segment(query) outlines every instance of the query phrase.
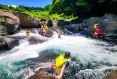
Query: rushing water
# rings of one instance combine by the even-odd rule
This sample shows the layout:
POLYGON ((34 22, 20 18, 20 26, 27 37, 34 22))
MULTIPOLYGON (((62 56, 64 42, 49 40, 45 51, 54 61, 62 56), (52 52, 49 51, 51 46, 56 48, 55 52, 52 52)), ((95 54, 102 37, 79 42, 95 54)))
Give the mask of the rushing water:
MULTIPOLYGON (((27 60, 29 59, 38 57, 40 52, 45 51, 43 50, 55 49, 53 50, 57 49, 56 52, 61 53, 59 50, 67 51, 71 52, 72 57, 76 57, 75 64, 72 63, 72 65, 69 69, 69 72, 66 72, 65 76, 63 77, 68 77, 65 79, 102 79, 110 70, 115 69, 117 68, 117 46, 113 46, 108 44, 104 42, 98 41, 88 38, 81 36, 62 36, 62 38, 55 38, 57 37, 56 35, 51 38, 48 38, 40 37, 41 38, 49 40, 45 42, 40 44, 30 45, 27 39, 22 39, 19 46, 17 46, 11 50, 0 54, 0 79, 25 79, 32 74, 33 74, 33 70, 29 67, 25 65, 31 63, 27 60), (22 77, 19 77, 20 76, 22 77)), ((39 40, 39 35, 34 35, 38 38, 39 40)))

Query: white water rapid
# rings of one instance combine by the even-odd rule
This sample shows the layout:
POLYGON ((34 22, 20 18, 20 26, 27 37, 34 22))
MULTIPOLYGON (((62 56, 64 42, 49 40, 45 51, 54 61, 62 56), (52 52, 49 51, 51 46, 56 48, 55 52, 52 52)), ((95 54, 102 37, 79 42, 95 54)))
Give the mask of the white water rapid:
MULTIPOLYGON (((117 46, 112 46, 104 42, 95 40, 81 36, 66 36, 62 35, 59 39, 57 35, 56 32, 54 36, 50 38, 46 38, 44 37, 39 35, 31 34, 31 36, 35 36, 37 39, 41 39, 46 40, 46 42, 40 43, 34 45, 30 45, 29 43, 30 42, 26 40, 28 39, 24 39, 20 40, 20 44, 21 45, 17 46, 11 50, 4 53, 0 54, 0 66, 4 68, 7 68, 2 66, 6 66, 9 67, 13 65, 10 63, 21 61, 32 58, 38 57, 40 52, 41 52, 47 49, 58 49, 71 52, 71 55, 74 57, 78 58, 78 60, 83 64, 81 65, 86 66, 86 69, 81 70, 74 76, 81 77, 77 79, 85 79, 81 75, 83 74, 88 77, 86 79, 101 79, 103 76, 103 72, 100 71, 103 71, 105 69, 112 69, 110 68, 116 69, 117 65, 117 46), (97 75, 101 75, 101 77, 94 77, 88 78, 90 74, 93 73, 94 71, 97 75), (91 69, 90 67, 89 70, 87 66, 89 63, 94 66, 96 66, 91 69), (107 65, 108 63, 109 65, 109 66, 107 65), (99 62, 99 66, 98 64, 99 62)), ((24 34, 20 33, 18 34, 16 34, 16 36, 20 36, 24 34)), ((9 70, 8 70, 9 72, 11 71, 9 70)), ((1 69, 0 71, 2 71, 1 69)), ((12 68, 11 69, 12 71, 12 68)))

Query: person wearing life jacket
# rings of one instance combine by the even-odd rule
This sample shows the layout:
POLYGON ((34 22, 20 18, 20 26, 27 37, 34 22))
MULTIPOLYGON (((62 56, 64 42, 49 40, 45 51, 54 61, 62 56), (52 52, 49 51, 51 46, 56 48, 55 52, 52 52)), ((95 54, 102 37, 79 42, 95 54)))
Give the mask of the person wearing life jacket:
POLYGON ((52 64, 52 69, 54 70, 55 74, 56 74, 56 71, 60 71, 59 75, 56 75, 55 78, 56 79, 62 79, 63 73, 64 75, 65 68, 69 66, 69 63, 71 59, 70 56, 70 52, 65 52, 65 54, 63 55, 58 56, 56 59, 54 64, 52 64))
POLYGON ((98 39, 102 37, 100 36, 104 33, 103 32, 99 26, 97 24, 96 27, 94 30, 94 37, 98 39))
POLYGON ((26 36, 29 36, 30 34, 30 30, 28 28, 26 31, 26 36))
POLYGON ((46 19, 41 19, 40 22, 41 20, 40 24, 41 22, 41 31, 44 36, 45 36, 48 30, 47 21, 46 19))
POLYGON ((46 24, 44 23, 42 26, 42 32, 45 37, 46 34, 48 29, 46 24))

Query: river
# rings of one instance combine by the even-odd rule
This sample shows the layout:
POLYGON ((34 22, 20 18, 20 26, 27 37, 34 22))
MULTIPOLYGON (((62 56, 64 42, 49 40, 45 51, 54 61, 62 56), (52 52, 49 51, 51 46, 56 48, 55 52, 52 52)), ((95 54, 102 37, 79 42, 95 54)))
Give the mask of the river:
MULTIPOLYGON (((40 52, 47 50, 53 50, 57 52, 55 53, 60 53, 66 51, 72 52, 71 53, 72 57, 74 57, 76 58, 74 62, 75 64, 76 65, 72 64, 72 65, 67 73, 65 74, 64 79, 103 79, 104 76, 112 70, 117 69, 117 47, 116 45, 112 45, 105 42, 99 41, 101 40, 96 40, 82 36, 70 36, 62 35, 61 38, 57 38, 57 36, 50 38, 45 42, 32 45, 29 44, 29 40, 28 42, 27 39, 24 39, 20 40, 20 45, 15 47, 9 51, 1 52, 0 55, 0 79, 28 79, 26 78, 33 74, 33 68, 27 65, 29 64, 31 59, 34 58, 38 57, 40 52)), ((38 40, 38 36, 37 34, 37 38, 38 40)))

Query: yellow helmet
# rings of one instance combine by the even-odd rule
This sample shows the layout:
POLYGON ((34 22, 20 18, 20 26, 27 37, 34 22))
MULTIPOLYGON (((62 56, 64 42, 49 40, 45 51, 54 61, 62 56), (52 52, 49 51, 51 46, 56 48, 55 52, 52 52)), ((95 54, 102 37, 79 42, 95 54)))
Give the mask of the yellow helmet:
POLYGON ((95 28, 93 29, 97 28, 98 24, 96 24, 98 23, 94 24, 93 28, 95 28))

